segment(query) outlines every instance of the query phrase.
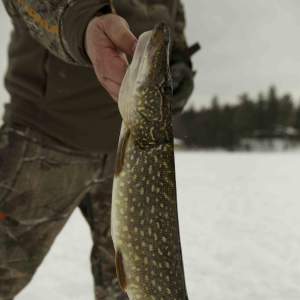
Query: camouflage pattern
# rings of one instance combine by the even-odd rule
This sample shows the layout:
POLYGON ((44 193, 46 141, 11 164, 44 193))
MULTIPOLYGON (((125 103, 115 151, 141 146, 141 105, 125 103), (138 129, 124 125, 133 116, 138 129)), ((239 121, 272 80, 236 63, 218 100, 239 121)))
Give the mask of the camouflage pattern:
POLYGON ((28 129, 4 126, 0 134, 0 296, 0 300, 12 300, 29 282, 46 255, 58 234, 76 207, 79 206, 90 226, 94 243, 91 256, 92 268, 95 281, 95 294, 97 300, 113 299, 124 300, 128 298, 120 291, 115 277, 114 262, 114 252, 110 234, 110 218, 112 173, 114 162, 114 155, 104 154, 91 155, 67 148, 35 131, 28 129))
MULTIPOLYGON (((43 45, 52 53, 67 62, 72 63, 79 63, 72 55, 73 51, 72 47, 78 47, 78 45, 70 45, 64 31, 64 22, 68 21, 63 18, 67 11, 73 8, 81 0, 50 0, 46 1, 36 0, 2 0, 10 15, 15 18, 21 18, 25 23, 30 33, 43 45)), ((138 35, 143 32, 152 29, 155 24, 163 21, 167 23, 172 27, 174 34, 174 48, 186 48, 186 41, 184 33, 185 21, 183 6, 179 0, 158 0, 154 1, 144 0, 120 0, 116 1, 102 0, 90 0, 91 4, 95 4, 99 5, 99 11, 102 5, 109 5, 113 6, 112 10, 124 17, 128 22, 132 30, 138 35)))
MULTIPOLYGON (((3 0, 4 3, 10 15, 16 18, 19 17, 24 21, 30 33, 44 46, 52 53, 67 62, 72 63, 76 63, 76 62, 68 50, 69 47, 64 36, 62 19, 67 10, 76 4, 80 0, 50 0, 46 1, 34 0, 3 0)), ((99 3, 99 10, 102 2, 106 4, 110 2, 106 0, 101 0, 96 2, 99 3)))
POLYGON ((65 0, 62 1, 58 0, 46 1, 24 0, 3 0, 4 4, 8 10, 9 14, 15 18, 21 18, 25 23, 28 28, 29 32, 51 52, 58 56, 62 59, 69 62, 73 62, 72 58, 65 50, 59 32, 60 20, 69 1, 65 0))

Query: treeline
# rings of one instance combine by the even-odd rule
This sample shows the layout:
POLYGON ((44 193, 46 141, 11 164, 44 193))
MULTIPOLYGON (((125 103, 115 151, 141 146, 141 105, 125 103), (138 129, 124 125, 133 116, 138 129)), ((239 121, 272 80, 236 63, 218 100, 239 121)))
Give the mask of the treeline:
POLYGON ((260 93, 256 99, 251 98, 248 94, 244 94, 239 97, 238 104, 230 105, 231 104, 220 105, 218 97, 213 98, 210 107, 199 110, 189 109, 175 119, 174 125, 175 129, 175 136, 181 140, 185 145, 190 147, 213 148, 220 147, 232 150, 239 148, 243 139, 248 138, 263 138, 286 137, 294 139, 298 139, 300 130, 300 105, 296 105, 294 100, 290 94, 279 96, 275 87, 273 85, 266 94, 260 93))

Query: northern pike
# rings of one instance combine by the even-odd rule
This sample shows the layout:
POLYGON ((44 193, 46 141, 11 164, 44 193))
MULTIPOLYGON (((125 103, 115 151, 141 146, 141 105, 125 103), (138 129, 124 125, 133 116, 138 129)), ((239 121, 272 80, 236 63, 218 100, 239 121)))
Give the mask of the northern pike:
POLYGON ((154 30, 144 33, 139 39, 133 59, 128 69, 121 86, 118 104, 123 121, 119 142, 113 188, 112 213, 111 219, 112 234, 116 255, 116 268, 120 284, 131 300, 188 300, 186 289, 179 232, 176 191, 171 103, 172 84, 169 65, 170 39, 170 32, 167 25, 161 24, 156 26, 154 30))

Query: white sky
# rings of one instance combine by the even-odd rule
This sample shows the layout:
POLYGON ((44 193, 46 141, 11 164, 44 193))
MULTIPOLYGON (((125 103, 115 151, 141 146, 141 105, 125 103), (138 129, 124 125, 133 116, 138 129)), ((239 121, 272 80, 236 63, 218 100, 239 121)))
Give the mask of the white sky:
MULTIPOLYGON (((236 100, 236 96, 244 92, 248 92, 254 96, 260 91, 264 91, 272 84, 276 84, 281 92, 292 92, 296 98, 300 98, 300 16, 300 0, 224 0, 220 1, 212 0, 184 0, 187 16, 187 34, 189 42, 200 41, 203 47, 202 51, 194 57, 195 68, 198 72, 196 79, 196 89, 191 101, 195 105, 207 105, 214 94, 219 96, 223 102, 232 102, 236 100)), ((0 77, 4 74, 6 62, 6 47, 9 34, 9 21, 0 3, 0 35, 1 39, 0 52, 0 77)), ((7 97, 0 88, 1 101, 7 97)))
POLYGON ((186 8, 188 25, 187 34, 190 43, 196 40, 201 42, 203 49, 194 59, 195 67, 198 71, 196 82, 196 90, 193 97, 193 103, 202 104, 207 104, 215 93, 228 102, 236 99, 236 95, 246 91, 255 96, 257 92, 261 90, 265 91, 271 84, 276 84, 281 92, 292 92, 296 98, 300 98, 300 43, 299 39, 300 29, 300 0, 294 0, 224 0, 220 1, 212 0, 189 0, 184 2, 186 8))

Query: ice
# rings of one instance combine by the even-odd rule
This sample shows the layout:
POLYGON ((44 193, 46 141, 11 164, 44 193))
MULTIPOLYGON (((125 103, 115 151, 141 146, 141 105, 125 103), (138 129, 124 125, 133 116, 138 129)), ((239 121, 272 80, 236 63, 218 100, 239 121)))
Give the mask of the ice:
MULTIPOLYGON (((300 220, 299 179, 300 157, 298 152, 293 153, 235 154, 221 152, 209 153, 177 152, 176 157, 179 210, 182 241, 187 283, 191 300, 300 300, 300 220)), ((17 298, 17 300, 82 300, 93 299, 93 288, 89 262, 91 243, 89 230, 79 212, 75 211, 31 283, 17 298)), ((0 34, 1 38, 0 57, 0 73, 2 78, 6 65, 6 48, 10 23, 0 2, 0 34)), ((202 76, 211 78, 214 85, 216 76, 221 69, 214 67, 204 54, 205 50, 195 63, 199 62, 199 70, 203 70, 203 64, 206 59, 210 72, 202 72, 202 76)), ((7 101, 8 96, 0 84, 0 115, 3 107, 3 101, 7 101)), ((260 80, 273 73, 272 68, 266 68, 261 76, 254 75, 260 80)), ((222 83, 226 78, 228 69, 222 68, 226 75, 217 79, 222 83)), ((198 28, 198 15, 190 28, 198 28)), ((206 85, 199 82, 199 91, 205 89, 206 85)), ((226 37, 218 32, 215 40, 226 37)), ((246 77, 248 83, 253 81, 253 77, 246 77)), ((201 37, 192 36, 198 40, 207 41, 201 37)), ((206 51, 213 54, 212 47, 206 51)), ((291 56, 293 63, 297 60, 291 56)), ((212 27, 209 21, 206 26, 212 27)), ((202 6, 202 14, 206 14, 202 6)), ((231 3, 237 7, 237 2, 231 3)), ((232 86, 238 86, 237 81, 232 86)), ((193 10, 198 14, 198 9, 193 10)), ((211 19, 208 13, 207 18, 211 19)))
MULTIPOLYGON (((300 166, 300 153, 250 154, 217 152, 213 153, 199 152, 177 152, 176 157, 179 211, 186 277, 190 300, 289 300, 300 299, 300 221, 299 214, 300 206, 298 194, 299 188, 298 170, 300 166)), ((29 286, 16 300, 89 299, 93 299, 91 278, 88 259, 91 242, 88 228, 80 214, 76 211, 58 238, 50 253, 29 286)))

